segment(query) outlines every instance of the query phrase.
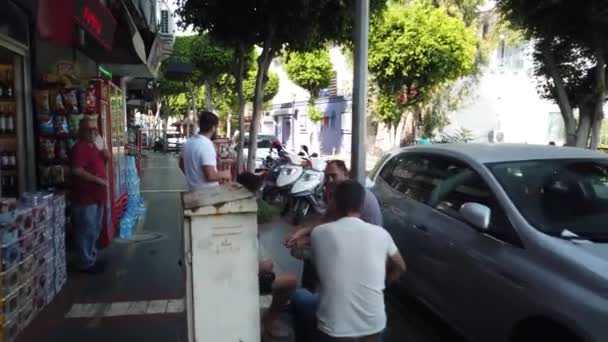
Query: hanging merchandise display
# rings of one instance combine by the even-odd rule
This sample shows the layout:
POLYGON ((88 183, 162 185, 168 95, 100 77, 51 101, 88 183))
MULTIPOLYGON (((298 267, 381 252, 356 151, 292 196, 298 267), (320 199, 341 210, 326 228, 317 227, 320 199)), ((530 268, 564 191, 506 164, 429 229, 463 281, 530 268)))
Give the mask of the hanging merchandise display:
POLYGON ((14 82, 13 76, 15 67, 13 61, 15 54, 10 53, 8 50, 0 48, 0 165, 1 197, 17 197, 19 192, 19 172, 17 164, 18 148, 18 134, 16 122, 17 98, 15 97, 14 82))
MULTIPOLYGON (((77 77, 62 75, 48 75, 46 86, 36 91, 35 104, 38 122, 38 137, 39 183, 44 188, 60 188, 70 190, 70 151, 77 141, 80 122, 86 118, 97 123, 99 132, 112 156, 107 165, 107 171, 109 186, 102 230, 99 241, 102 246, 108 245, 116 235, 119 222, 127 206, 128 198, 126 163, 126 119, 123 107, 123 96, 121 90, 108 80, 100 78, 91 79, 82 85, 77 85, 77 77), (52 83, 48 80, 64 80, 61 82, 52 83)), ((61 70, 74 69, 65 67, 63 61, 61 70)))

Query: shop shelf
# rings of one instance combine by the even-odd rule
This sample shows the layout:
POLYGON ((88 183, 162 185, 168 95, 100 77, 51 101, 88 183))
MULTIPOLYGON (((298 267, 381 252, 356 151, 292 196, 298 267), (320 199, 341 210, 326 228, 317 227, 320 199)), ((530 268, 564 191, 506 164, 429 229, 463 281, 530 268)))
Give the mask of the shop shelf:
POLYGON ((16 316, 9 320, 4 320, 0 326, 0 340, 4 342, 14 342, 16 339, 20 331, 18 321, 18 317, 16 316))
POLYGON ((9 295, 4 297, 0 302, 2 313, 6 320, 11 320, 18 313, 19 305, 19 299, 18 292, 16 291, 9 295))
POLYGON ((14 268, 4 272, 0 274, 0 278, 2 283, 2 295, 5 296, 13 293, 18 292, 19 287, 21 282, 19 267, 14 267, 14 268))

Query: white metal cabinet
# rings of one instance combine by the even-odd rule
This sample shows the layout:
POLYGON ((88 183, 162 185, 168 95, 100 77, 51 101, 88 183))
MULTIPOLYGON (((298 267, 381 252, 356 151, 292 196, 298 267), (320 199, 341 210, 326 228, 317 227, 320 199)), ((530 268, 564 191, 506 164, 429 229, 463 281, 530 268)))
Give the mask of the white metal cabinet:
POLYGON ((187 270, 187 305, 189 342, 260 342, 260 324, 258 271, 257 203, 253 194, 238 185, 230 184, 183 195, 184 213, 184 247, 187 270))

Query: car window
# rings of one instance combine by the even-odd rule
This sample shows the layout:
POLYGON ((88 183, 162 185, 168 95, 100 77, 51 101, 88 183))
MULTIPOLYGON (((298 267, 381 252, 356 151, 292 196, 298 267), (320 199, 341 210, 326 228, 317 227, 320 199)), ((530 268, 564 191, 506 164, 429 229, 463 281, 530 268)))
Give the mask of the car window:
POLYGON ((447 173, 456 171, 449 169, 440 169, 433 162, 436 157, 432 156, 409 153, 403 153, 396 156, 385 165, 380 174, 380 176, 388 185, 406 196, 423 203, 427 203, 432 192, 439 183, 445 178, 447 173))
POLYGON ((483 178, 470 168, 465 166, 461 166, 458 172, 445 179, 436 189, 431 195, 429 204, 439 211, 452 217, 465 222, 459 211, 463 204, 470 202, 477 203, 487 206, 491 211, 491 216, 489 229, 488 233, 496 238, 514 245, 521 245, 521 242, 504 211, 491 190, 483 178))
POLYGON ((608 230, 605 223, 608 218, 608 162, 601 160, 562 159, 548 160, 518 161, 492 164, 488 166, 507 193, 514 204, 532 226, 547 234, 561 236, 565 230, 583 237, 598 241, 608 241, 608 230))

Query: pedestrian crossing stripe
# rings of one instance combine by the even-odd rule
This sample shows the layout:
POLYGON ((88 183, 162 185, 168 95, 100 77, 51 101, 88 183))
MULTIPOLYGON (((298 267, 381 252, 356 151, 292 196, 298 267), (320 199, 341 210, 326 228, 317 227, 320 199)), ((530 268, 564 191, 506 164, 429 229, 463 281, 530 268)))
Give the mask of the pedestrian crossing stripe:
POLYGON ((83 318, 106 317, 136 316, 143 315, 176 314, 184 312, 185 308, 184 299, 165 299, 163 300, 138 301, 105 303, 92 303, 74 304, 66 315, 65 318, 83 318))

